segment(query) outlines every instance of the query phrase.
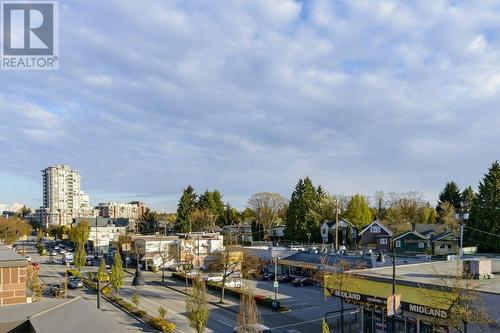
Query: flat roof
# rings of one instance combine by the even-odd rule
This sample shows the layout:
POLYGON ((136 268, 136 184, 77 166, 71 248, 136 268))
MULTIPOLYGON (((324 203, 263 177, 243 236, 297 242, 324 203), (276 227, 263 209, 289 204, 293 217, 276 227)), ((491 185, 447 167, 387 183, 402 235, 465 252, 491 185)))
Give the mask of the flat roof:
POLYGON ((0 245, 0 267, 11 267, 26 266, 27 264, 27 259, 19 254, 14 250, 10 247, 6 245, 0 245))
MULTIPOLYGON (((436 261, 432 262, 403 265, 396 266, 396 280, 408 282, 412 284, 444 285, 451 285, 453 277, 463 270, 463 260, 453 260, 451 261, 436 261)), ((492 267, 493 279, 486 279, 474 280, 477 284, 477 291, 500 294, 500 260, 500 259, 492 259, 492 267)), ((352 271, 362 276, 378 280, 392 280, 392 266, 385 266, 383 267, 352 271)))

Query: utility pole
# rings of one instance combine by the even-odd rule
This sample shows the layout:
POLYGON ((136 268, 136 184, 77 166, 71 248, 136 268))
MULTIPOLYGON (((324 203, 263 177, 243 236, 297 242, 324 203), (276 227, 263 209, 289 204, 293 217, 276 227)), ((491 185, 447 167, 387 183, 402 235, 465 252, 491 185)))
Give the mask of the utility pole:
POLYGON ((336 222, 335 221, 336 229, 335 231, 336 233, 335 242, 335 246, 337 252, 339 249, 338 236, 339 236, 338 232, 339 228, 338 223, 338 215, 339 211, 338 204, 338 200, 339 199, 335 198, 336 208, 335 206, 335 210, 336 216, 335 214, 336 222))

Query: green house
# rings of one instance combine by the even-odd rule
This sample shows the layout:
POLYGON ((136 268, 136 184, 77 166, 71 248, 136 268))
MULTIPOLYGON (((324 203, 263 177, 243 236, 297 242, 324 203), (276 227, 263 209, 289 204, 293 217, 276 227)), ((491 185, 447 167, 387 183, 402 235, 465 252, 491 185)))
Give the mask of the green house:
POLYGON ((394 246, 394 250, 398 253, 411 254, 425 254, 427 250, 428 244, 428 239, 423 235, 415 231, 408 231, 401 234, 394 238, 393 242, 394 246))

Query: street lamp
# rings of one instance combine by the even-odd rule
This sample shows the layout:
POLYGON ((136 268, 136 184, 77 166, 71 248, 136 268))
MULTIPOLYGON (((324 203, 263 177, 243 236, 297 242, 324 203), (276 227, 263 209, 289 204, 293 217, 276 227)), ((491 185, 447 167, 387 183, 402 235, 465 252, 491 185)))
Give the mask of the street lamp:
POLYGON ((460 221, 460 247, 459 256, 462 257, 463 255, 463 236, 464 226, 465 220, 468 220, 469 218, 469 213, 467 212, 460 212, 455 214, 455 218, 460 221))
POLYGON ((136 267, 136 271, 132 282, 132 286, 140 286, 144 285, 144 279, 139 268, 139 252, 140 251, 136 250, 136 260, 137 264, 136 267))
MULTIPOLYGON (((392 332, 394 333, 396 332, 395 325, 396 306, 395 293, 395 278, 396 258, 396 254, 394 250, 392 252, 392 256, 386 256, 391 260, 393 268, 392 281, 392 286, 393 306, 392 327, 392 332)), ((376 260, 378 262, 383 263, 384 261, 384 257, 382 253, 382 251, 381 250, 376 260)))

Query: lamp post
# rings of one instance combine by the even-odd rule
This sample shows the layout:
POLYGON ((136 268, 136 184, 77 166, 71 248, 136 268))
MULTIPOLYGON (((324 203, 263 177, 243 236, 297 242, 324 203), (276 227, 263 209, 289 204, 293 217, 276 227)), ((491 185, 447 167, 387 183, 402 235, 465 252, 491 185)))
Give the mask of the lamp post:
POLYGON ((460 245, 459 256, 462 257, 463 255, 463 240, 464 224, 466 219, 467 221, 469 217, 469 213, 467 212, 460 212, 455 214, 455 218, 460 221, 460 245))
POLYGON ((132 282, 132 286, 140 286, 144 285, 144 279, 139 268, 139 251, 140 250, 136 249, 136 263, 137 263, 136 267, 136 271, 132 282))
MULTIPOLYGON (((392 263, 392 269, 393 267, 392 274, 392 286, 393 306, 392 327, 392 332, 394 333, 396 332, 395 325, 396 306, 395 295, 395 278, 396 258, 396 253, 393 248, 392 255, 393 256, 388 256, 392 263)), ((383 263, 384 261, 384 257, 382 253, 382 251, 380 251, 376 261, 379 262, 383 263)))
POLYGON ((311 244, 310 239, 311 233, 309 232, 307 233, 308 239, 308 245, 310 245, 311 244))

